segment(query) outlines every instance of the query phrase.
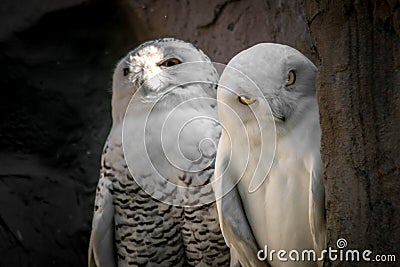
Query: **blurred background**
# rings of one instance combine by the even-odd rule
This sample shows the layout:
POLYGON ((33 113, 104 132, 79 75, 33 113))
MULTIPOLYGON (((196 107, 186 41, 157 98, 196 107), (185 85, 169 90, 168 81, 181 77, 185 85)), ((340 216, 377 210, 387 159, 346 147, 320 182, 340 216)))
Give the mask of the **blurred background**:
POLYGON ((146 40, 164 37, 174 37, 192 42, 205 51, 214 62, 226 63, 238 52, 258 42, 278 42, 288 44, 298 49, 319 66, 318 90, 323 136, 323 158, 326 169, 327 203, 330 238, 345 237, 356 246, 384 248, 396 252, 400 252, 399 207, 399 147, 400 65, 399 60, 400 6, 398 1, 338 1, 334 4, 329 1, 208 0, 202 1, 120 0, 1 0, 0 8, 0 266, 86 266, 88 245, 95 189, 97 184, 101 151, 111 123, 110 106, 112 73, 117 61, 129 51, 146 40))

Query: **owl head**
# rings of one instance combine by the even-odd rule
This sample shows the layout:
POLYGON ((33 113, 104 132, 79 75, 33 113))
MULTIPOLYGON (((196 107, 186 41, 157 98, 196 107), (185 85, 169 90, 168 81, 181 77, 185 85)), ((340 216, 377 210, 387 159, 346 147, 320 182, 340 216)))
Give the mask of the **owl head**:
POLYGON ((190 43, 180 40, 172 38, 164 38, 146 42, 127 54, 124 58, 119 61, 113 75, 113 97, 112 102, 113 116, 114 120, 118 118, 120 119, 133 95, 139 98, 144 102, 150 102, 167 93, 174 94, 175 101, 180 101, 188 97, 205 96, 215 97, 216 93, 216 85, 219 77, 209 58, 201 50, 190 43), (190 86, 190 90, 187 90, 189 84, 192 85, 197 82, 199 86, 190 86))
POLYGON ((292 128, 302 122, 307 115, 307 110, 316 108, 316 90, 315 85, 317 69, 313 63, 297 50, 288 46, 274 43, 261 43, 241 52, 231 60, 221 76, 220 83, 221 85, 218 94, 218 99, 230 107, 240 116, 242 121, 249 124, 256 123, 261 126, 266 125, 268 122, 275 123, 278 134, 284 134, 292 128))

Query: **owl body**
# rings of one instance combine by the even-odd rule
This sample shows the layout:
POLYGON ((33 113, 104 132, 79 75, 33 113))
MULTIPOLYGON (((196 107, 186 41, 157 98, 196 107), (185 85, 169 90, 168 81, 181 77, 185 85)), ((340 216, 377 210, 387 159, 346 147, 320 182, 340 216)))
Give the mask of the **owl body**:
POLYGON ((217 153, 216 176, 221 180, 216 189, 222 197, 218 202, 221 225, 224 235, 238 255, 243 266, 298 266, 309 267, 322 265, 322 261, 317 261, 326 245, 324 202, 324 189, 322 181, 322 164, 320 156, 320 140, 321 134, 318 109, 315 91, 316 67, 298 51, 287 46, 276 44, 259 44, 240 53, 231 60, 221 76, 218 94, 219 106, 219 115, 223 129, 217 153), (304 260, 289 257, 289 253, 294 250, 302 255, 303 251, 314 250, 316 257, 304 260), (280 260, 276 253, 281 250, 286 253, 280 260), (274 250, 276 255, 270 255, 274 250))
POLYGON ((114 73, 112 106, 113 124, 104 149, 101 174, 97 193, 89 253, 89 266, 229 266, 229 251, 224 241, 220 228, 212 188, 208 185, 213 178, 216 144, 221 133, 217 120, 215 85, 218 77, 207 56, 189 43, 173 39, 160 39, 143 44, 126 56, 118 65, 114 73))
MULTIPOLYGON (((315 249, 316 254, 320 253, 321 247, 315 246, 311 229, 309 213, 310 209, 310 184, 313 175, 321 178, 321 163, 319 155, 319 133, 314 140, 308 140, 302 136, 294 136, 297 130, 303 132, 312 131, 320 133, 315 124, 313 128, 301 129, 294 129, 285 136, 277 138, 277 150, 275 154, 275 159, 268 174, 262 186, 254 192, 249 194, 248 190, 253 177, 251 172, 245 172, 237 186, 239 195, 244 196, 243 206, 258 247, 264 250, 266 245, 269 251, 273 250, 277 251, 282 250, 289 252, 294 249, 300 252, 306 250, 315 249)), ((293 262, 279 262, 275 257, 272 266, 317 266, 317 263, 293 262)), ((256 162, 250 161, 247 169, 252 170, 257 169, 256 162)), ((314 109, 310 115, 317 115, 314 109)), ((256 147, 250 150, 255 151, 256 147)))

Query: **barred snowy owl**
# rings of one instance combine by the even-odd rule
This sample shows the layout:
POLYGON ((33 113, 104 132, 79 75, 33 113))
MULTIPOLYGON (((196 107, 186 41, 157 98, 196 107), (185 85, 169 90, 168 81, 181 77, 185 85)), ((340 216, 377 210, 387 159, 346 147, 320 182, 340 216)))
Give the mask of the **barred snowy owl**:
POLYGON ((317 258, 325 245, 324 190, 322 179, 322 165, 320 155, 320 128, 315 86, 317 69, 312 62, 295 49, 284 45, 265 43, 256 45, 238 54, 228 64, 221 76, 218 89, 218 109, 220 121, 223 129, 218 148, 216 164, 216 178, 221 177, 215 189, 219 196, 224 195, 217 203, 223 233, 234 251, 236 251, 243 266, 265 266, 267 260, 271 266, 316 266, 322 262, 305 262, 297 258, 295 253, 289 254, 293 249, 301 254, 303 250, 315 249, 317 258), (277 254, 271 259, 269 252, 284 250, 283 260, 277 259, 277 254))
POLYGON ((220 133, 216 108, 216 86, 218 79, 218 74, 207 56, 192 44, 171 38, 165 38, 144 43, 130 53, 118 63, 113 78, 112 113, 113 124, 105 145, 101 165, 101 173, 96 196, 89 252, 89 265, 106 267, 119 266, 229 266, 229 250, 226 245, 220 229, 213 191, 210 183, 213 179, 215 154, 220 133))

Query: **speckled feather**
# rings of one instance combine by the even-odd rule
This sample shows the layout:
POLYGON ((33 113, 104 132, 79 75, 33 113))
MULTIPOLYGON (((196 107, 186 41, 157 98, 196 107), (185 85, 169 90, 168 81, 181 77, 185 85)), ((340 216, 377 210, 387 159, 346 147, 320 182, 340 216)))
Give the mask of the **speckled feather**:
MULTIPOLYGON (((175 77, 163 77, 162 82, 146 85, 151 76, 144 77, 135 73, 136 77, 122 77, 122 69, 126 67, 135 68, 138 64, 138 52, 142 51, 144 58, 140 59, 142 65, 158 61, 164 57, 164 47, 170 49, 179 56, 179 49, 174 50, 174 46, 182 46, 188 51, 193 50, 194 58, 187 61, 199 59, 209 61, 202 51, 192 45, 179 40, 169 38, 147 42, 132 51, 118 64, 114 76, 112 108, 113 114, 113 125, 103 151, 100 178, 96 195, 95 207, 89 253, 89 266, 109 267, 116 266, 229 266, 229 251, 221 234, 215 202, 192 207, 187 207, 167 204, 150 196, 147 192, 159 186, 152 169, 142 162, 143 157, 140 145, 141 132, 131 128, 132 134, 131 143, 122 145, 124 115, 131 97, 138 89, 138 85, 143 84, 143 94, 137 106, 152 104, 150 95, 164 92, 166 88, 153 88, 153 85, 170 87, 175 77), (146 193, 137 183, 131 174, 146 180, 146 193), (137 157, 136 161, 129 166, 135 168, 132 173, 128 170, 129 157, 137 157), (131 154, 123 152, 128 148, 134 148, 131 154), (146 49, 150 46, 152 52, 146 54, 146 49), (160 49, 158 54, 154 47, 160 49), (135 166, 142 166, 139 170, 135 166)), ((186 92, 193 90, 202 95, 215 98, 215 85, 189 85, 182 88, 182 94, 178 91, 168 94, 168 98, 154 115, 153 124, 158 124, 165 120, 163 112, 165 106, 175 105, 190 97, 186 92)), ((209 155, 205 155, 205 161, 212 162, 203 171, 195 173, 178 170, 172 172, 179 184, 186 185, 196 185, 209 182, 213 177, 215 151, 209 155)), ((216 114, 216 107, 199 103, 188 110, 182 109, 180 114, 216 114)), ((205 188, 190 192, 190 196, 183 196, 187 204, 197 204, 187 202, 187 198, 194 201, 214 194, 205 188)), ((194 127, 207 127, 207 131, 216 143, 220 132, 216 123, 203 124, 194 127)), ((176 191, 166 189, 159 192, 160 199, 178 197, 176 191)), ((189 150, 196 138, 194 133, 187 135, 183 134, 183 142, 189 150)), ((136 123, 142 119, 141 115, 131 116, 128 111, 126 120, 136 123)), ((216 72, 211 75, 210 80, 216 82, 218 78, 216 72)), ((149 153, 160 153, 149 147, 149 153)), ((152 130, 162 126, 153 125, 152 130)), ((157 130, 149 135, 157 134, 157 130)))

